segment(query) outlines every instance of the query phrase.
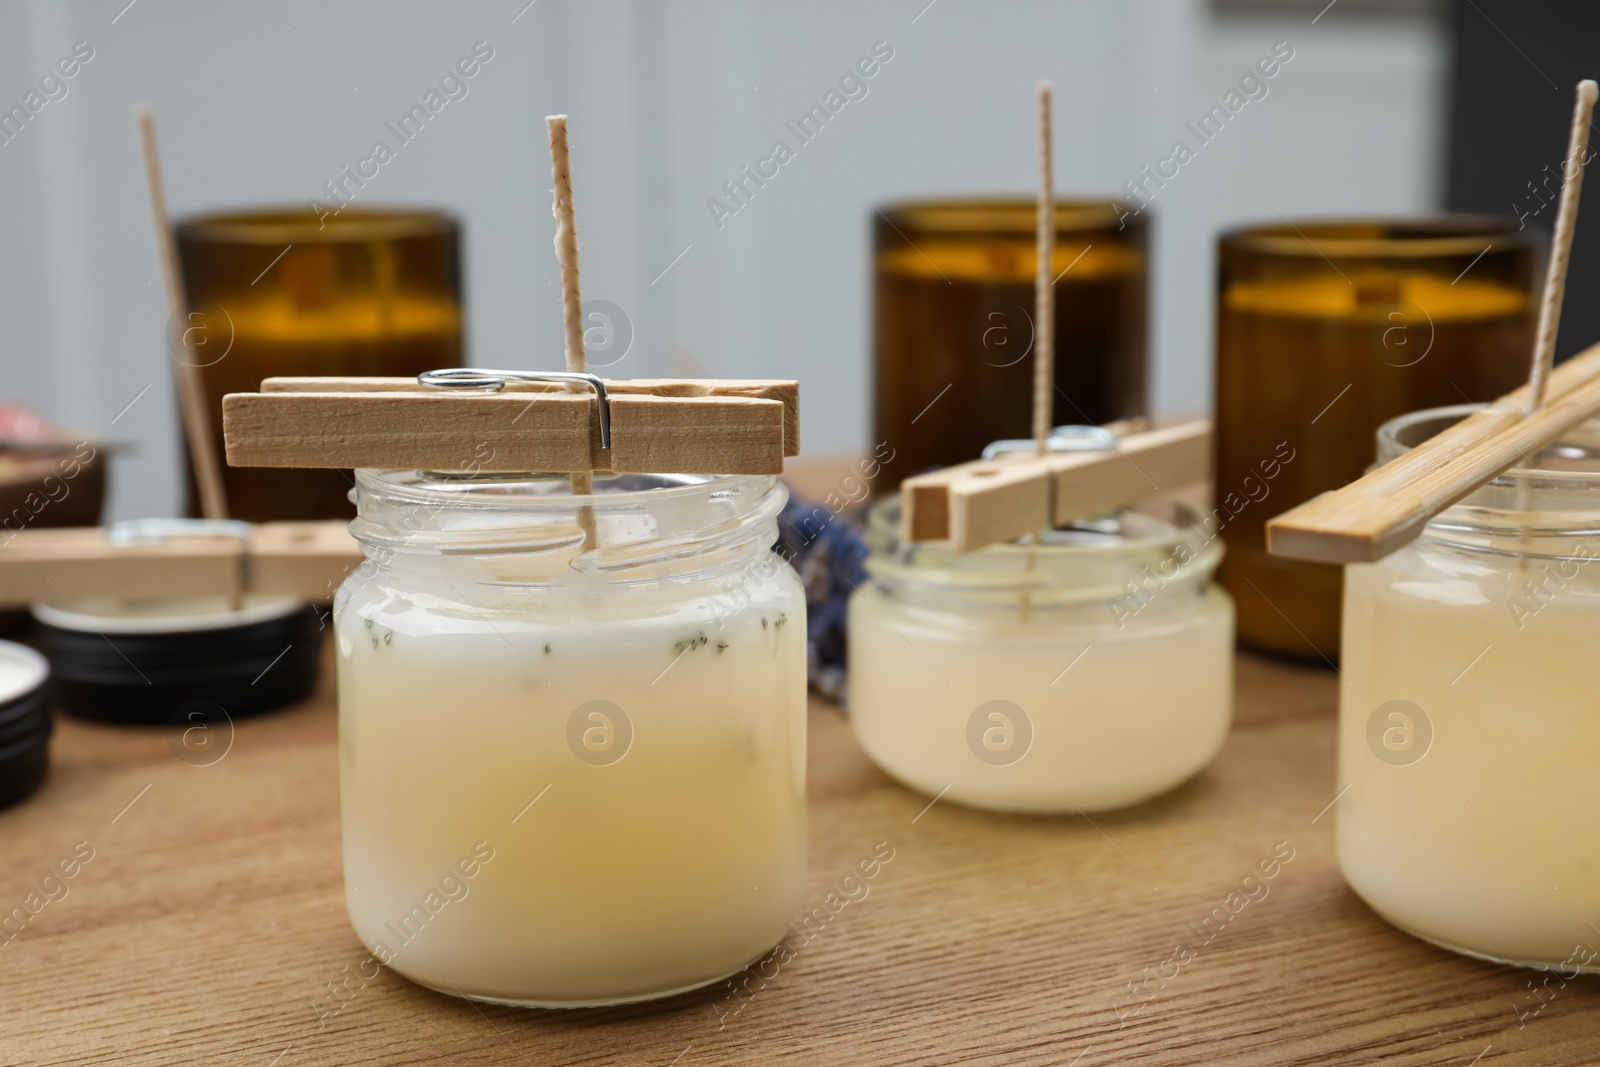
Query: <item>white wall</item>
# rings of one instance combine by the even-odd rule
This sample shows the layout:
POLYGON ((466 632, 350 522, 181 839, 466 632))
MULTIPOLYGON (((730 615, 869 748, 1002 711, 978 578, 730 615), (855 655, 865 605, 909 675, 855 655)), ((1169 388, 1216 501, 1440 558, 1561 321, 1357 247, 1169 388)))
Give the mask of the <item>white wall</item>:
POLYGON ((173 512, 179 506, 176 417, 163 351, 160 279, 129 107, 149 100, 159 120, 170 202, 176 214, 251 203, 301 203, 357 158, 477 40, 490 42, 495 59, 361 194, 366 203, 445 203, 465 221, 472 360, 481 365, 557 367, 561 358, 552 251, 543 114, 571 112, 586 297, 612 299, 631 315, 636 341, 613 376, 684 373, 683 347, 715 375, 801 377, 807 452, 849 451, 866 443, 869 417, 869 205, 863 200, 1030 189, 1034 165, 1033 84, 1043 77, 1057 86, 1057 187, 1065 194, 1109 194, 1161 156, 1277 40, 1289 40, 1296 57, 1156 198, 1152 353, 1157 410, 1197 410, 1209 404, 1214 236, 1221 226, 1288 215, 1430 211, 1436 203, 1445 47, 1425 16, 1316 16, 1320 3, 1219 20, 1202 0, 812 1, 777 6, 707 0, 483 0, 474 3, 154 0, 21 1, 0 6, 0 103, 12 104, 79 38, 92 42, 96 56, 0 155, 0 397, 138 449, 115 467, 112 518, 173 512), (720 230, 706 204, 741 167, 767 155, 786 128, 879 40, 895 55, 833 122, 720 230))

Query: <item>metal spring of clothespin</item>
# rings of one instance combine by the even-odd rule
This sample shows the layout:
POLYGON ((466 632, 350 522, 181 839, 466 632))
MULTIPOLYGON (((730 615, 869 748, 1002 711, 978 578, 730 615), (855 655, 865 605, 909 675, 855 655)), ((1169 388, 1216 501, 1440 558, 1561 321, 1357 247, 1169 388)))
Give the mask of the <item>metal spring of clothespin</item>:
MULTIPOLYGON (((1046 452, 1096 451, 1116 449, 1119 437, 1109 429, 1099 426, 1073 424, 1054 427, 1047 440, 1046 452)), ((983 449, 982 457, 983 461, 991 461, 1003 454, 1036 451, 1036 442, 1031 439, 1005 439, 992 442, 983 449)))
POLYGON ((428 387, 450 389, 480 389, 490 393, 499 392, 511 381, 563 383, 588 385, 597 396, 599 412, 598 423, 601 448, 610 449, 610 404, 604 380, 595 375, 583 372, 551 372, 483 369, 479 368, 453 368, 423 372, 417 376, 418 384, 428 387))

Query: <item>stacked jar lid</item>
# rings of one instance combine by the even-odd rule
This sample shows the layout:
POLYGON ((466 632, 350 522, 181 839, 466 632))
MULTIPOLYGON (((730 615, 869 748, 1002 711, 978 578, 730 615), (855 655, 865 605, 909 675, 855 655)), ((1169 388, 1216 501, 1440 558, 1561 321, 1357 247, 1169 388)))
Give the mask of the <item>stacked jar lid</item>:
POLYGON ((52 727, 48 687, 50 668, 43 656, 22 645, 0 641, 0 806, 11 804, 31 794, 43 782, 48 766, 47 746, 52 727))

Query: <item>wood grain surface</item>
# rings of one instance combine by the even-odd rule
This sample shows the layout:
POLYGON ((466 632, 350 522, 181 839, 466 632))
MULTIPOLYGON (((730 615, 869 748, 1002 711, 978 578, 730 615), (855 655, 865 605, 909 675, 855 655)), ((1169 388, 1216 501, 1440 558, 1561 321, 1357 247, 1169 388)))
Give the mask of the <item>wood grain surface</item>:
POLYGON ((1600 981, 1578 980, 1535 1001, 1527 973, 1458 957, 1409 938, 1377 918, 1342 882, 1335 860, 1333 801, 1335 674, 1240 655, 1236 725, 1216 763, 1177 792, 1129 811, 1086 817, 1003 817, 936 803, 894 784, 864 758, 837 708, 815 701, 810 714, 810 893, 816 903, 879 841, 895 851, 862 898, 846 906, 769 981, 751 974, 736 999, 725 985, 639 1007, 552 1013, 479 1005, 435 994, 384 971, 335 1002, 328 992, 368 956, 346 920, 341 880, 335 721, 330 670, 315 698, 296 708, 218 728, 206 767, 170 732, 59 722, 52 775, 39 795, 0 814, 0 912, 19 904, 82 841, 94 855, 0 952, 0 1063, 8 1064, 642 1064, 1111 1064, 1582 1064, 1600 1059, 1600 981), (1243 908, 1174 976, 1163 964, 1252 867, 1281 841, 1294 851, 1262 899, 1243 908))
POLYGON ((619 394, 609 398, 611 447, 602 448, 596 401, 591 396, 561 393, 365 393, 233 393, 223 399, 223 416, 229 465, 247 467, 430 469, 452 471, 585 471, 773 474, 783 472, 784 408, 782 401, 741 396, 660 397, 646 394, 619 394))
POLYGON ((429 469, 455 471, 582 471, 776 474, 784 471, 784 457, 798 454, 798 383, 791 380, 658 379, 607 382, 610 446, 602 447, 597 399, 544 383, 510 383, 501 393, 427 388, 407 378, 339 379, 285 378, 264 380, 261 393, 228 393, 222 404, 228 462, 235 466, 429 469))
MULTIPOLYGON (((666 379, 606 379, 606 388, 611 395, 650 395, 664 397, 730 396, 779 400, 784 406, 784 456, 800 455, 799 382, 795 380, 710 378, 706 379, 670 378, 666 379)), ((317 376, 311 377, 282 376, 264 379, 259 385, 262 393, 323 392, 390 392, 437 393, 438 389, 420 385, 414 378, 317 376)), ((558 384, 512 380, 504 384, 502 391, 508 393, 544 393, 565 391, 565 387, 558 384)), ((811 469, 835 473, 843 464, 834 456, 800 465, 811 469)), ((494 370, 482 370, 486 374, 494 374, 494 370)))

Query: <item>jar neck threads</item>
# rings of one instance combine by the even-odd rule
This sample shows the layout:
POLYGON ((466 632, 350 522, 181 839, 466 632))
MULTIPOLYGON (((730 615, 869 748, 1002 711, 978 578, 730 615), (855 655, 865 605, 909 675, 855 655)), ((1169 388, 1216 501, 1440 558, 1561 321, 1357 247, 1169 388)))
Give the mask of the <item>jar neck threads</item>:
POLYGON ((422 471, 356 471, 358 517, 350 527, 370 561, 415 572, 444 571, 474 563, 490 582, 527 585, 601 581, 653 580, 674 575, 704 575, 742 565, 768 551, 776 538, 776 517, 787 498, 787 489, 772 476, 639 475, 596 477, 593 494, 575 498, 562 475, 449 475, 422 471), (578 513, 585 508, 594 513, 595 545, 587 549, 578 513))
POLYGON ((899 497, 890 497, 873 506, 867 540, 873 553, 866 566, 878 590, 899 600, 933 609, 1017 612, 1048 612, 1089 608, 1122 619, 1190 603, 1206 589, 1223 553, 1221 538, 1203 522, 1199 511, 1186 503, 1172 502, 1165 519, 1131 510, 1047 533, 1042 544, 997 544, 973 553, 955 553, 946 542, 904 546, 899 540, 899 497))

